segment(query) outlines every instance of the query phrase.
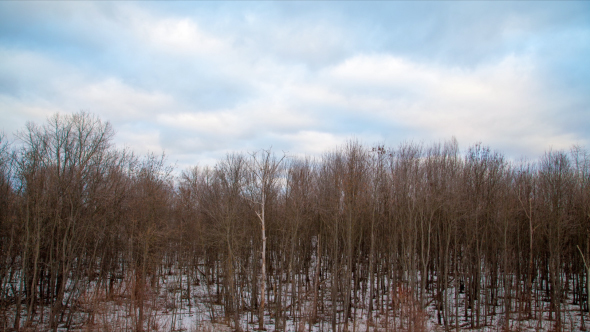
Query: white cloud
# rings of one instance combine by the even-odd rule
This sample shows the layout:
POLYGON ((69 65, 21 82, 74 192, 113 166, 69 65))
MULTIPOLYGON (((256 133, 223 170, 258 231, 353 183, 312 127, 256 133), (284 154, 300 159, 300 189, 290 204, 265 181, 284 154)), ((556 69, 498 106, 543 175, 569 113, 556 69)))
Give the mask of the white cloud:
POLYGON ((229 135, 233 136, 237 134, 239 135, 241 122, 238 114, 226 111, 218 111, 209 113, 203 112, 172 114, 160 114, 158 117, 160 123, 171 128, 177 128, 185 130, 189 130, 196 135, 212 135, 225 136, 229 135))
MULTIPOLYGON (((468 144, 479 141, 505 148, 513 148, 517 146, 519 150, 540 152, 550 146, 565 148, 573 143, 572 136, 559 134, 559 129, 546 120, 551 114, 552 110, 543 94, 544 88, 535 73, 534 63, 527 57, 508 56, 499 62, 486 64, 470 69, 447 67, 434 64, 424 64, 386 54, 355 56, 321 73, 322 85, 328 89, 323 91, 324 101, 332 102, 336 107, 344 107, 351 112, 359 112, 370 118, 406 128, 412 128, 417 136, 434 139, 455 136, 468 144)), ((320 94, 316 92, 309 95, 316 97, 320 94)))
POLYGON ((113 118, 119 120, 128 120, 149 119, 158 114, 167 110, 174 109, 175 103, 173 97, 158 91, 144 91, 138 88, 125 84, 116 78, 107 78, 107 79, 95 82, 84 82, 80 87, 62 87, 63 91, 71 90, 70 104, 77 104, 80 108, 99 113, 108 118, 113 118))
POLYGON ((229 51, 225 41, 202 30, 197 23, 189 18, 166 18, 162 19, 154 18, 147 19, 147 21, 145 16, 141 21, 136 21, 135 32, 139 38, 143 39, 160 50, 165 52, 174 54, 176 53, 189 56, 202 55, 214 57, 229 51))
POLYGON ((279 139, 289 143, 290 154, 297 156, 313 155, 318 156, 334 149, 350 138, 348 135, 337 135, 332 133, 306 130, 303 130, 293 134, 279 135, 279 139))
POLYGON ((162 146, 160 139, 160 129, 155 129, 145 128, 140 125, 124 125, 117 128, 117 136, 115 140, 120 148, 124 146, 131 148, 132 151, 138 155, 145 155, 148 153, 160 154, 167 150, 165 146, 162 146))
MULTIPOLYGON (((168 11, 164 14, 136 4, 86 6, 96 14, 88 26, 79 17, 53 32, 71 37, 59 45, 48 47, 0 46, 0 104, 3 130, 21 129, 25 119, 41 122, 51 113, 83 110, 95 113, 116 125, 118 143, 125 142, 137 152, 167 150, 172 160, 181 159, 183 164, 216 158, 226 151, 243 151, 271 146, 297 154, 320 154, 354 136, 368 144, 378 141, 394 144, 403 139, 430 141, 456 136, 463 145, 479 141, 513 154, 539 154, 550 147, 566 148, 575 143, 587 144, 589 139, 578 131, 570 131, 566 121, 557 121, 562 110, 587 105, 587 97, 573 96, 563 91, 556 94, 539 67, 544 65, 537 54, 495 49, 494 55, 465 65, 460 61, 439 61, 435 55, 416 56, 416 50, 374 46, 389 40, 380 34, 389 27, 360 23, 351 13, 326 17, 302 12, 290 15, 241 8, 236 11, 213 9, 204 14, 168 11), (78 34, 70 32, 77 23, 83 26, 78 34), (83 34, 89 41, 80 42, 83 34)), ((469 48, 447 30, 442 41, 455 41, 442 52, 446 55, 469 48)), ((504 40, 501 30, 492 44, 474 45, 473 57, 504 40)), ((409 43, 399 34, 406 28, 392 23, 402 46, 409 43)), ((36 16, 50 22, 55 19, 37 11, 36 16)), ((76 7, 66 7, 67 16, 77 13, 76 7)), ((525 31, 517 39, 533 33, 525 23, 525 31)), ((443 47, 436 43, 425 49, 437 50, 443 47)), ((415 31, 429 32, 426 27, 415 31)), ((413 47, 421 42, 412 40, 413 47)))

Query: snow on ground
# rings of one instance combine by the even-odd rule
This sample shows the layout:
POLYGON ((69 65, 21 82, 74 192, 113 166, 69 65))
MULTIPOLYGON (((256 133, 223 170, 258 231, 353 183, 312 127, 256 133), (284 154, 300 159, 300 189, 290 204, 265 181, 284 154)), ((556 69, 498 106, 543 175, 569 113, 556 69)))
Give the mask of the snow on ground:
MULTIPOLYGON (((144 309, 144 325, 146 331, 236 331, 233 317, 228 318, 224 316, 223 307, 215 302, 215 287, 192 278, 191 295, 187 294, 188 277, 173 269, 168 273, 161 276, 155 286, 148 289, 144 309)), ((132 284, 129 280, 124 280, 113 289, 112 293, 108 298, 104 291, 95 291, 96 287, 90 286, 73 305, 77 312, 70 317, 65 317, 57 331, 134 331, 139 315, 135 300, 130 297, 132 284)), ((411 291, 398 290, 392 294, 391 303, 387 306, 389 310, 373 310, 372 321, 368 322, 368 295, 352 308, 352 316, 348 325, 348 331, 389 331, 406 330, 410 321, 417 327, 416 331, 445 331, 444 326, 437 323, 439 312, 434 304, 432 290, 427 294, 425 300, 426 308, 421 310, 418 301, 410 295, 411 291)), ((297 303, 290 303, 292 287, 286 287, 283 297, 285 306, 291 309, 297 307, 292 316, 290 311, 286 312, 285 331, 332 331, 331 318, 332 306, 327 295, 321 305, 325 307, 315 323, 311 324, 307 318, 311 316, 312 298, 309 294, 297 303)), ((553 327, 555 322, 549 319, 549 302, 542 299, 533 303, 535 308, 533 319, 518 318, 518 313, 511 313, 508 329, 512 331, 550 331, 553 327)), ((455 288, 447 288, 450 310, 454 313, 459 312, 459 330, 469 330, 472 322, 465 315, 465 293, 455 294, 455 288), (455 307, 455 296, 459 301, 455 307)), ((506 317, 503 306, 495 306, 492 312, 480 319, 485 325, 475 330, 482 331, 504 331, 506 317)), ((563 305, 563 331, 582 331, 579 307, 566 300, 563 305)), ((257 312, 242 310, 239 320, 241 329, 245 331, 255 331, 258 327, 257 312)), ((267 331, 281 330, 280 321, 270 314, 275 308, 273 296, 266 307, 265 326, 267 331)), ((49 330, 49 308, 41 306, 38 311, 36 320, 32 330, 39 331, 49 330)), ((243 302, 245 306, 252 294, 242 292, 243 302)), ((453 331, 457 323, 451 319, 448 323, 453 331)), ((498 297, 499 304, 504 294, 500 293, 498 297)), ((342 331, 344 324, 339 324, 337 328, 342 331)), ((329 279, 323 287, 329 288, 329 279)), ((584 313, 584 319, 588 321, 588 314, 584 313)), ((14 310, 7 315, 14 317, 14 310)), ((343 308, 338 308, 341 315, 343 308)))

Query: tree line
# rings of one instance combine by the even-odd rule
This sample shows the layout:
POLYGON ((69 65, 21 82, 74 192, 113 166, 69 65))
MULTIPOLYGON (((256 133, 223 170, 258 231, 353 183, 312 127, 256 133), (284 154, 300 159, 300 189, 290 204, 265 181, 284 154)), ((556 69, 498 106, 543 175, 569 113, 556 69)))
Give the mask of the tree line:
POLYGON ((176 175, 162 155, 138 156, 113 144, 113 126, 88 113, 53 116, 41 125, 30 123, 16 134, 15 143, 0 137, 0 323, 3 329, 17 330, 47 321, 50 328, 70 327, 77 314, 91 322, 94 314, 80 305, 80 299, 90 293, 112 298, 123 283, 135 330, 149 329, 144 305, 159 287, 161 276, 174 269, 186 276, 181 286, 186 302, 196 301, 195 287, 206 287, 212 320, 224 320, 240 331, 244 317, 262 327, 272 322, 276 330, 285 330, 288 319, 304 329, 320 322, 331 331, 352 331, 359 316, 365 316, 367 330, 379 325, 391 329, 424 330, 424 311, 433 307, 436 323, 448 330, 489 326, 498 315, 507 330, 512 322, 525 319, 548 320, 555 330, 568 330, 567 308, 576 308, 582 329, 588 319, 588 305, 590 249, 590 155, 577 145, 569 151, 549 151, 536 161, 513 161, 479 143, 462 152, 455 139, 429 145, 407 142, 396 147, 366 146, 353 140, 316 158, 287 156, 270 150, 228 154, 211 167, 192 167, 176 175))

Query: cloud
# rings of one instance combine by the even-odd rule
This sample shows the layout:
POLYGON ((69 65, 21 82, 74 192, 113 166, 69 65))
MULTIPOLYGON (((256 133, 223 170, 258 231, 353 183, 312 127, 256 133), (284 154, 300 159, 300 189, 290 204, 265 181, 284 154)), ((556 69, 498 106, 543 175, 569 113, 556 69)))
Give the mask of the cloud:
POLYGON ((71 93, 76 103, 84 109, 88 109, 101 114, 109 118, 115 118, 121 120, 129 120, 141 118, 150 118, 158 115, 164 110, 175 107, 175 102, 172 96, 163 93, 159 91, 147 91, 131 86, 125 84, 115 78, 110 78, 95 82, 90 82, 78 87, 72 87, 71 93))
POLYGON ((346 101, 350 110, 364 110, 365 116, 413 129, 417 136, 435 138, 457 136, 460 141, 469 142, 482 141, 512 149, 537 153, 551 145, 558 148, 565 148, 575 140, 575 134, 563 135, 549 119, 559 116, 543 96, 547 92, 537 77, 533 58, 509 56, 497 63, 483 65, 472 69, 417 63, 410 60, 387 55, 362 55, 347 60, 323 73, 323 80, 333 82, 332 89, 339 91, 341 105, 346 101))
POLYGON ((143 19, 135 22, 134 31, 140 39, 162 52, 187 56, 206 56, 213 58, 229 51, 226 42, 217 37, 211 35, 202 30, 195 21, 188 18, 182 18, 178 19, 168 18, 160 19, 154 18, 148 19, 143 19))
POLYGON ((160 154, 164 153, 167 150, 162 146, 160 136, 160 130, 157 128, 151 128, 140 123, 135 124, 119 126, 117 133, 117 144, 119 148, 128 147, 135 153, 138 155, 145 155, 149 153, 160 154))
POLYGON ((291 155, 302 157, 307 155, 318 156, 333 150, 342 144, 347 140, 352 138, 348 135, 339 135, 327 132, 303 130, 292 134, 278 135, 277 140, 284 141, 287 148, 287 152, 291 155))
POLYGON ((575 143, 588 144, 590 138, 584 125, 590 121, 586 57, 590 55, 586 41, 590 36, 589 24, 581 18, 590 6, 574 3, 568 5, 493 3, 436 3, 433 8, 420 3, 345 3, 151 3, 141 6, 131 3, 99 3, 43 5, 40 10, 29 4, 0 4, 0 114, 3 131, 10 132, 23 127, 25 120, 42 121, 52 112, 92 111, 115 125, 118 145, 125 143, 138 151, 168 151, 169 159, 187 165, 212 161, 229 151, 254 150, 271 146, 296 154, 319 154, 353 136, 368 144, 378 141, 393 145, 403 140, 432 141, 456 136, 463 145, 479 141, 516 156, 523 154, 534 156, 549 148, 566 148, 575 143))

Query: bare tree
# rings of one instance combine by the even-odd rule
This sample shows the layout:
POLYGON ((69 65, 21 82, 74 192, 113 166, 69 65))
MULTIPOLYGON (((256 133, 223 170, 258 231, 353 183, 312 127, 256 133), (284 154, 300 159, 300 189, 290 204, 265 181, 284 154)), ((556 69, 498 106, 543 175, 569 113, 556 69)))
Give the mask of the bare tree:
POLYGON ((250 166, 249 167, 250 176, 247 189, 249 198, 254 205, 255 212, 260 222, 261 228, 262 249, 261 252, 261 269, 260 290, 261 296, 259 308, 259 330, 265 330, 264 325, 265 291, 266 289, 266 246, 267 242, 266 233, 267 217, 266 219, 267 206, 273 195, 276 195, 276 187, 279 180, 282 176, 281 171, 281 165, 285 155, 278 159, 272 152, 271 149, 259 151, 251 154, 250 166))

